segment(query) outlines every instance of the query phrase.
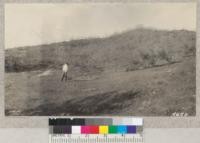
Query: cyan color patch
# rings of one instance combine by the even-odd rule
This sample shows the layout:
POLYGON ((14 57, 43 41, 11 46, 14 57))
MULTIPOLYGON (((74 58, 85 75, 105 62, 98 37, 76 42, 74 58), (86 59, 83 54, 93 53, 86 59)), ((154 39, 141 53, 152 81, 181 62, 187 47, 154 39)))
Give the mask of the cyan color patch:
POLYGON ((125 126, 118 126, 117 129, 118 129, 118 133, 125 134, 123 133, 127 133, 127 127, 125 126))

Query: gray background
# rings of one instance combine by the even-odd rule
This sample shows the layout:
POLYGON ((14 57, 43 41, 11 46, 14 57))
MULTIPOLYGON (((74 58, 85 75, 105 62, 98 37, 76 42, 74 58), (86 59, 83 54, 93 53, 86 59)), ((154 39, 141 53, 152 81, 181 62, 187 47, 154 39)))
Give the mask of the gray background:
MULTIPOLYGON (((42 0, 44 1, 38 0, 11 0, 9 1, 0 1, 0 141, 7 143, 14 143, 18 142, 25 143, 43 143, 48 142, 48 130, 47 117, 5 117, 4 114, 4 34, 4 29, 3 25, 4 21, 4 15, 3 6, 5 2, 17 2, 21 3, 26 2, 65 2, 61 0, 42 0)), ((197 90, 197 117, 181 118, 159 117, 145 117, 144 122, 146 127, 144 131, 145 139, 145 143, 178 143, 199 143, 200 137, 199 138, 200 132, 200 125, 200 108, 199 85, 200 77, 198 71, 200 71, 199 62, 199 43, 200 39, 199 32, 199 28, 197 28, 197 90), (176 128, 181 127, 183 128, 176 128)), ((196 0, 180 0, 176 1, 170 0, 172 1, 166 0, 134 0, 134 2, 177 2, 190 2, 196 0)), ((200 17, 198 13, 198 14, 197 27, 200 27, 199 23, 200 17)), ((199 4, 200 0, 198 0, 198 12, 200 14, 199 4)), ((122 1, 116 0, 119 2, 133 2, 131 1, 122 1)), ((66 2, 72 2, 72 0, 68 1, 66 2)))
MULTIPOLYGON (((0 128, 44 128, 47 129, 48 125, 47 121, 48 117, 22 117, 24 116, 16 117, 5 117, 4 114, 4 4, 9 2, 22 3, 28 3, 39 2, 43 3, 52 2, 56 3, 61 2, 197 2, 194 0, 175 0, 177 1, 171 0, 132 0, 134 1, 128 0, 92 0, 81 0, 83 1, 77 0, 66 0, 68 1, 60 0, 6 0, 8 1, 3 0, 5 1, 0 1, 0 66, 0 99, 0 128)), ((196 61, 197 69, 197 87, 196 91, 197 103, 196 109, 197 107, 197 112, 196 117, 188 117, 184 118, 180 117, 144 117, 144 126, 148 128, 189 128, 187 127, 193 128, 200 127, 200 100, 199 91, 200 93, 199 86, 200 78, 199 73, 200 69, 199 62, 200 53, 199 42, 200 41, 199 28, 197 28, 197 62, 196 61)), ((199 23, 200 17, 197 13, 197 26, 198 27, 200 27, 199 23)), ((198 13, 200 13, 199 4, 200 0, 198 0, 197 5, 198 5, 197 12, 198 13)))

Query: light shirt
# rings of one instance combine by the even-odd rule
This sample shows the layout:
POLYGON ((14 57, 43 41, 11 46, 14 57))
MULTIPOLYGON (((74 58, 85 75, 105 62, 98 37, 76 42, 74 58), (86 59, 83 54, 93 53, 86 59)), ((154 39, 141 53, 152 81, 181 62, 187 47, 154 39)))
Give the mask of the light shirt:
POLYGON ((67 73, 66 72, 68 71, 68 65, 66 64, 65 63, 62 67, 63 72, 67 73))

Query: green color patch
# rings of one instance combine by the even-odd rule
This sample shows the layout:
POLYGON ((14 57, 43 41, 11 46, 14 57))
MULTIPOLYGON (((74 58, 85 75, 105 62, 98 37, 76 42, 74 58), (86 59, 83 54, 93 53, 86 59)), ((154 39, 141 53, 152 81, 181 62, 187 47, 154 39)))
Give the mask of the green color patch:
POLYGON ((117 127, 118 126, 109 126, 109 133, 112 134, 116 134, 118 132, 117 127))

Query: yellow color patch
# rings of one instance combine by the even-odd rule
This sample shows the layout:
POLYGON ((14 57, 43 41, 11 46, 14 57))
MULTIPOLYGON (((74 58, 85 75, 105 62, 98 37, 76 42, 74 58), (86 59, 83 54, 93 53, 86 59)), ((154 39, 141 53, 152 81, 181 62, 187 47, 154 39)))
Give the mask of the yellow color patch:
POLYGON ((108 126, 99 126, 99 133, 102 134, 108 134, 108 126))

